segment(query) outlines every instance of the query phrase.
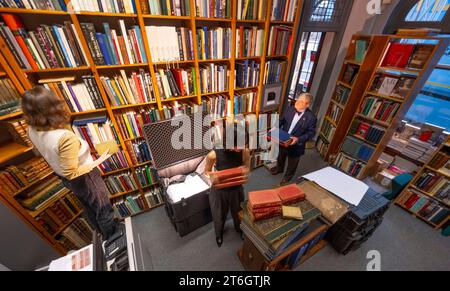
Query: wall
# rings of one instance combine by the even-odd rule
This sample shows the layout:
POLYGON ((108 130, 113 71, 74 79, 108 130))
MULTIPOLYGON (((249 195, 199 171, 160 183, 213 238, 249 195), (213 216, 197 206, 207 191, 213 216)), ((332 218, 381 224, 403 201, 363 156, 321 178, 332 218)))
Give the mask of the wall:
POLYGON ((8 269, 13 270, 34 270, 39 267, 49 264, 55 258, 59 257, 58 253, 52 248, 37 234, 14 213, 6 206, 0 202, 0 232, 1 236, 0 245, 0 260, 1 264, 8 269))
MULTIPOLYGON (((326 92, 322 98, 318 115, 319 120, 322 120, 326 112, 342 65, 344 60, 349 43, 353 34, 359 33, 366 34, 381 34, 393 10, 400 0, 384 1, 390 3, 382 5, 382 11, 380 15, 369 15, 367 11, 367 0, 355 0, 352 9, 342 41, 340 46, 338 55, 335 60, 327 60, 327 62, 334 62, 334 66, 328 83, 326 92)), ((323 67, 317 68, 317 72, 323 71, 325 65, 322 63, 323 67)), ((314 78, 320 80, 320 74, 318 73, 314 78)), ((322 57, 327 55, 321 54, 322 57)), ((319 98, 322 96, 316 96, 319 98)))
POLYGON ((327 57, 331 49, 334 37, 335 37, 335 33, 333 32, 326 32, 325 36, 317 65, 314 77, 312 81, 312 83, 310 93, 314 96, 316 96, 318 90, 320 85, 320 81, 325 70, 325 68, 327 61, 327 57))

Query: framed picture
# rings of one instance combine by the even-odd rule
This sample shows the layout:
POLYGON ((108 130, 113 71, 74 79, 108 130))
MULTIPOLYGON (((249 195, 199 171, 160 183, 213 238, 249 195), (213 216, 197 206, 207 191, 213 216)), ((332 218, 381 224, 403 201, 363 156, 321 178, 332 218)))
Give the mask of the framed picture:
POLYGON ((263 91, 260 111, 263 112, 271 110, 275 110, 279 107, 281 100, 282 89, 283 83, 275 83, 277 84, 272 84, 264 85, 263 87, 263 91))

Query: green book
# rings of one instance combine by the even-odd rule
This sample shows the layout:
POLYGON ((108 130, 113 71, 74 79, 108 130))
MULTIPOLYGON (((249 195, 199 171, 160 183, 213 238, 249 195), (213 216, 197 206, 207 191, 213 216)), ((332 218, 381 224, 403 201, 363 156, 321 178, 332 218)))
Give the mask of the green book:
POLYGON ((194 95, 196 95, 198 91, 197 90, 196 74, 195 68, 191 68, 192 76, 193 87, 194 91, 194 95))
POLYGON ((356 41, 355 60, 356 62, 361 63, 364 59, 367 49, 367 41, 365 40, 358 40, 356 41))
POLYGON ((153 185, 153 180, 151 176, 150 169, 148 166, 145 166, 145 171, 147 176, 148 182, 151 184, 149 185, 153 185))

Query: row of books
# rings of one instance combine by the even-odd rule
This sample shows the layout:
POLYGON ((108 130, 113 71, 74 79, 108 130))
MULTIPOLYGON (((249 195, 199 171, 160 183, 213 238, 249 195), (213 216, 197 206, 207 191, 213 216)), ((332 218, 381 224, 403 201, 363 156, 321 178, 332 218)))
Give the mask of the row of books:
POLYGON ((236 31, 236 58, 262 56, 264 47, 264 30, 257 27, 256 26, 250 27, 239 26, 236 31))
MULTIPOLYGON (((117 153, 113 154, 110 158, 101 164, 100 163, 99 168, 103 174, 106 174, 110 172, 126 168, 130 167, 129 166, 128 162, 123 151, 123 150, 120 149, 117 153)), ((93 155, 94 161, 97 157, 93 153, 93 155)))
POLYGON ((346 105, 347 101, 351 91, 350 89, 344 86, 340 85, 339 84, 336 88, 334 98, 335 101, 344 106, 346 105))
POLYGON ((272 4, 271 19, 273 21, 285 21, 292 22, 295 20, 295 16, 297 11, 297 8, 298 0, 274 0, 272 4))
POLYGON ((423 191, 428 193, 433 196, 437 197, 441 197, 445 196, 446 199, 449 199, 450 189, 450 181, 445 177, 435 172, 429 171, 425 171, 418 177, 414 184, 417 188, 423 191))
POLYGON ((164 26, 146 26, 146 32, 149 43, 149 47, 153 62, 174 61, 194 60, 194 47, 192 30, 184 27, 164 26))
POLYGON ((229 87, 229 79, 230 73, 228 65, 224 64, 224 65, 212 63, 207 65, 202 65, 200 68, 200 79, 201 93, 211 93, 218 92, 227 91, 229 87))
POLYGON ((78 199, 71 193, 69 193, 63 197, 44 210, 37 218, 36 216, 36 221, 41 225, 52 235, 59 231, 63 227, 67 226, 70 221, 81 212, 83 208, 82 208, 78 199))
POLYGON ((350 64, 346 64, 345 69, 342 76, 341 81, 346 84, 351 86, 355 80, 357 75, 359 72, 360 67, 356 65, 350 64))
POLYGON ((124 20, 119 20, 119 24, 121 35, 114 29, 110 28, 109 23, 103 23, 103 27, 104 33, 97 32, 93 23, 80 23, 83 32, 87 42, 90 51, 96 65, 100 66, 107 65, 120 65, 142 63, 147 63, 147 58, 141 32, 139 26, 135 25, 127 30, 125 24, 124 20))
POLYGON ((129 191, 138 190, 138 187, 130 171, 115 175, 111 175, 104 178, 105 183, 111 195, 112 195, 129 191))
POLYGON ((382 64, 383 67, 409 68, 416 69, 422 69, 425 65, 429 58, 433 52, 435 45, 431 44, 416 44, 396 42, 390 42, 389 46, 383 59, 382 64))
POLYGON ((235 115, 239 114, 246 113, 256 112, 257 100, 257 92, 248 92, 250 93, 246 93, 239 95, 235 95, 234 98, 234 113, 235 115))
POLYGON ((64 187, 61 181, 55 176, 54 176, 44 181, 37 186, 31 189, 25 193, 24 192, 19 195, 18 198, 19 203, 28 210, 33 211, 42 209, 47 206, 49 199, 56 195, 63 195, 69 193, 68 189, 64 187))
POLYGON ((353 137, 347 136, 342 145, 342 146, 341 150, 351 156, 359 159, 366 162, 370 159, 372 155, 375 150, 374 148, 366 144, 362 141, 353 137))
POLYGON ((414 85, 416 78, 408 76, 383 73, 377 73, 375 76, 370 89, 371 91, 385 96, 389 96, 398 98, 403 99, 407 97, 414 85))
POLYGON ((154 108, 147 110, 143 109, 139 111, 128 111, 115 115, 116 120, 121 134, 124 139, 134 139, 144 136, 144 125, 148 123, 154 122, 160 120, 159 116, 159 112, 154 108))
POLYGON ((1 78, 0 81, 0 116, 5 115, 12 113, 19 112, 20 110, 20 102, 21 98, 20 94, 9 78, 1 78))
POLYGON ((196 7, 196 13, 197 17, 212 18, 224 18, 231 19, 232 1, 230 0, 223 0, 219 1, 215 0, 195 0, 196 7))
POLYGON ((24 69, 41 69, 67 67, 76 67, 88 65, 87 58, 83 49, 82 50, 80 39, 73 24, 66 20, 63 25, 56 24, 51 26, 47 25, 41 25, 36 28, 36 31, 26 31, 20 17, 16 15, 3 13, 2 16, 4 23, 0 21, 0 32, 19 65, 24 69))
POLYGON ((144 196, 147 202, 150 207, 154 207, 164 202, 163 198, 162 197, 162 191, 160 187, 156 187, 147 190, 144 192, 144 196))
POLYGON ((79 218, 63 231, 60 238, 57 239, 63 246, 67 251, 81 249, 87 245, 92 243, 93 231, 91 227, 88 223, 84 218, 79 218))
POLYGON ((349 130, 349 133, 359 137, 368 141, 374 144, 378 144, 381 140, 384 135, 385 131, 386 130, 382 127, 377 126, 366 123, 359 120, 354 120, 349 130))
POLYGON ((137 167, 135 171, 139 182, 141 186, 141 187, 145 187, 154 185, 158 183, 158 179, 156 171, 154 168, 148 165, 147 165, 138 168, 137 167))
POLYGON ((264 84, 271 84, 280 83, 284 81, 284 78, 287 67, 287 62, 285 61, 273 60, 266 62, 265 66, 264 77, 264 84))
POLYGON ((115 13, 127 13, 129 14, 136 13, 136 8, 134 0, 103 0, 91 1, 75 0, 71 0, 72 7, 75 13, 82 12, 92 12, 115 13))
POLYGON ((94 117, 78 118, 73 121, 72 127, 74 132, 81 138, 85 140, 88 144, 92 152, 96 152, 95 145, 101 143, 114 140, 119 144, 119 139, 112 123, 106 116, 96 116, 94 117))
POLYGON ((241 88, 245 88, 258 86, 259 82, 260 68, 260 64, 254 61, 245 60, 241 62, 236 62, 235 67, 235 83, 236 87, 241 88))
POLYGON ((361 170, 367 165, 356 159, 349 156, 341 152, 338 156, 335 162, 335 166, 339 168, 348 174, 353 177, 358 177, 361 172, 361 170))
POLYGON ((240 20, 264 20, 266 15, 267 0, 237 0, 237 19, 240 20))
POLYGON ((185 114, 192 114, 195 110, 196 105, 195 104, 191 102, 187 102, 179 103, 178 101, 174 101, 172 105, 163 105, 162 111, 163 115, 162 113, 164 119, 171 119, 177 116, 185 114))
POLYGON ((446 153, 439 151, 441 152, 437 152, 436 155, 432 158, 428 164, 428 166, 432 168, 437 170, 441 168, 446 165, 449 160, 450 160, 450 156, 448 154, 444 154, 446 153))
POLYGON ((31 147, 33 147, 33 145, 31 141, 28 136, 28 124, 25 119, 26 118, 20 117, 22 118, 17 118, 1 122, 5 125, 5 126, 13 138, 15 142, 31 147))
POLYGON ((223 94, 214 94, 216 95, 208 96, 209 97, 203 99, 202 104, 202 108, 203 112, 210 114, 215 118, 222 118, 228 116, 232 113, 231 108, 231 101, 229 97, 227 95, 223 94))
POLYGON ((196 35, 197 39, 198 59, 202 60, 217 59, 227 59, 231 58, 232 35, 231 28, 224 28, 220 27, 214 28, 210 28, 206 27, 201 28, 197 28, 196 35))
POLYGON ((319 136, 316 143, 316 148, 320 155, 324 158, 326 154, 328 151, 329 145, 328 141, 324 140, 321 136, 319 136))
POLYGON ((151 161, 152 159, 149 149, 148 145, 147 145, 146 141, 138 141, 134 142, 128 141, 126 142, 125 142, 127 150, 130 156, 131 160, 134 165, 143 163, 151 161))
POLYGON ((94 77, 86 75, 81 77, 83 83, 75 82, 75 77, 68 77, 53 79, 41 79, 39 82, 43 84, 43 86, 54 93, 63 100, 65 100, 71 112, 80 112, 105 108, 105 106, 94 77))
POLYGON ((156 76, 158 86, 160 94, 162 100, 174 97, 187 96, 197 94, 196 78, 195 67, 180 69, 158 69, 156 76))
POLYGON ((367 96, 361 106, 361 114, 370 118, 390 123, 396 114, 401 105, 400 103, 373 96, 367 96))
POLYGON ((115 214, 116 217, 126 218, 134 214, 140 213, 141 212, 147 208, 141 195, 137 194, 133 195, 128 195, 122 198, 118 199, 117 200, 117 201, 113 203, 113 207, 115 214))
POLYGON ((338 124, 342 115, 344 110, 340 107, 337 105, 331 102, 328 115, 336 124, 338 124))
POLYGON ((137 72, 133 72, 127 76, 124 70, 120 70, 120 75, 116 75, 112 77, 101 76, 100 79, 111 103, 114 106, 120 106, 132 104, 141 104, 156 101, 156 98, 150 74, 142 69, 137 72))
POLYGON ((190 16, 190 0, 169 0, 171 1, 163 0, 140 0, 141 9, 143 14, 159 15, 176 16, 190 16))
POLYGON ((448 216, 450 214, 450 210, 444 206, 438 203, 434 200, 418 192, 413 189, 408 189, 406 193, 399 199, 398 203, 407 209, 414 213, 415 213, 425 220, 437 225, 444 221, 448 216))
POLYGON ((288 26, 278 25, 280 26, 271 26, 269 37, 268 48, 267 52, 268 56, 272 56, 289 55, 292 47, 293 35, 293 28, 288 26))
POLYGON ((326 119, 324 119, 323 124, 321 130, 322 135, 326 138, 329 143, 333 138, 336 130, 336 127, 333 125, 326 119))
POLYGON ((34 0, 2 0, 4 1, 0 1, 0 7, 3 8, 17 8, 24 9, 43 10, 67 11, 66 3, 62 0, 52 0, 48 1, 34 0))

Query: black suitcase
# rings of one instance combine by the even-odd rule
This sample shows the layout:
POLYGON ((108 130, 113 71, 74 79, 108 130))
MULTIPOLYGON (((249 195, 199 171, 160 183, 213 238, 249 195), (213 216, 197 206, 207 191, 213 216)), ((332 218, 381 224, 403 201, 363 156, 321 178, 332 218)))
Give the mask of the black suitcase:
MULTIPOLYGON (((212 217, 209 204, 209 189, 175 203, 170 198, 167 193, 167 187, 166 178, 170 178, 178 175, 190 175, 204 159, 209 150, 204 147, 199 149, 186 149, 176 150, 171 145, 171 138, 173 133, 178 130, 182 124, 174 121, 191 122, 191 145, 197 144, 194 139, 202 138, 201 142, 203 142, 203 138, 209 128, 201 126, 201 138, 194 130, 199 128, 199 121, 203 122, 203 117, 200 113, 200 116, 189 115, 185 115, 172 119, 144 125, 145 136, 162 186, 162 195, 165 205, 165 209, 167 214, 179 235, 184 236, 198 228, 212 221, 212 217), (171 124, 178 124, 176 127, 171 124)), ((205 178, 201 176, 208 183, 209 183, 205 178)))

